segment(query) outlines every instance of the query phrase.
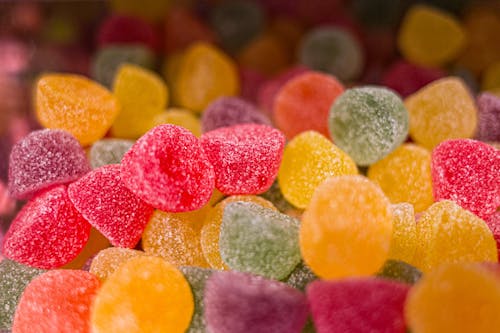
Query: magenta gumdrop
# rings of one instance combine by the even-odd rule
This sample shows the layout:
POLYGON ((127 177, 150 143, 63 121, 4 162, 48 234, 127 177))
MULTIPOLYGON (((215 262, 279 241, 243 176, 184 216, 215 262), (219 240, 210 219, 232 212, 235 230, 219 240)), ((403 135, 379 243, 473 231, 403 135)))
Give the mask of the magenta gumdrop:
POLYGON ((500 142, 500 97, 494 95, 489 93, 483 93, 478 96, 477 100, 478 112, 478 125, 476 133, 475 138, 481 141, 494 142, 500 142))
POLYGON ((9 165, 9 178, 8 187, 12 197, 19 199, 29 199, 38 192, 47 188, 60 184, 68 183, 80 177, 91 170, 83 149, 75 138, 70 133, 61 130, 45 129, 32 132, 13 146, 10 156, 9 165))
POLYGON ((215 174, 215 187, 224 194, 228 195, 245 194, 259 194, 268 190, 277 176, 283 153, 285 142, 284 134, 278 130, 267 125, 246 124, 216 129, 202 135, 201 140, 203 148, 214 168, 215 174))
POLYGON ((75 182, 69 185, 68 190, 69 197, 75 207, 92 226, 98 230, 110 241, 112 245, 119 247, 134 248, 138 242, 150 217, 154 210, 154 208, 146 203, 130 191, 122 182, 121 177, 120 165, 107 165, 94 170, 90 172, 75 182))

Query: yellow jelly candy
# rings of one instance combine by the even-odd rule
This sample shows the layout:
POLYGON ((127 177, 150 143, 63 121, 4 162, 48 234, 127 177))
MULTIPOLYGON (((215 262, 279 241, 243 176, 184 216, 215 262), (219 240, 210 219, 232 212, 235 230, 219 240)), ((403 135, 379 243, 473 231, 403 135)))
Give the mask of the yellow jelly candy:
POLYGON ((89 259, 100 251, 109 247, 110 243, 108 239, 101 234, 98 230, 92 227, 90 230, 89 238, 83 249, 76 258, 69 263, 62 267, 68 269, 81 269, 86 264, 89 259))
POLYGON ((120 102, 122 109, 119 115, 113 124, 112 129, 113 136, 132 139, 136 139, 142 135, 150 129, 155 116, 162 113, 168 102, 168 91, 166 86, 162 79, 155 73, 149 70, 134 65, 126 64, 120 67, 115 77, 113 85, 113 93, 120 102))
POLYGON ((286 146, 284 152, 281 166, 278 175, 278 181, 283 195, 287 201, 299 208, 305 208, 308 204, 317 186, 329 177, 334 176, 357 174, 357 169, 353 160, 344 152, 325 137, 317 132, 313 131, 308 131, 295 136, 286 146))
POLYGON ((194 115, 191 111, 185 109, 177 108, 170 108, 165 111, 159 114, 154 117, 153 122, 153 127, 163 124, 167 124, 167 123, 176 125, 181 126, 191 131, 195 136, 200 137, 201 135, 201 123, 199 118, 194 115))
POLYGON ((416 231, 416 224, 413 205, 407 203, 402 203, 398 204, 392 205, 393 219, 393 230, 388 257, 389 259, 400 260, 411 264, 414 258, 417 244, 416 231))
POLYGON ((99 252, 92 261, 90 268, 90 272, 95 275, 102 281, 106 280, 109 276, 115 272, 119 267, 131 259, 140 256, 145 255, 145 253, 141 251, 125 248, 114 247, 110 247, 99 252))
POLYGON ((414 264, 424 272, 427 272, 433 268, 443 263, 464 262, 478 262, 483 261, 498 262, 496 243, 490 230, 484 221, 472 213, 464 209, 452 201, 441 201, 432 205, 422 215, 419 219, 417 225, 417 247, 415 255, 414 264))
POLYGON ((370 166, 367 173, 368 177, 379 185, 392 203, 408 202, 414 206, 416 212, 421 212, 430 206, 433 202, 432 184, 430 164, 431 162, 431 155, 429 151, 417 145, 411 144, 403 144, 390 154, 383 159, 370 166))
POLYGON ((357 176, 341 176, 329 178, 317 188, 308 207, 304 212, 300 229, 300 249, 305 262, 315 274, 324 279, 329 279, 353 276, 368 276, 377 272, 387 259, 393 230, 393 219, 391 206, 389 201, 378 186, 366 178, 357 176))
POLYGON ((41 76, 36 85, 35 99, 37 120, 46 128, 66 130, 76 137, 82 145, 89 145, 103 137, 109 129, 120 111, 119 101, 103 86, 82 76, 70 74, 47 74, 41 76))
POLYGON ((136 333, 157 332, 184 333, 189 326, 194 310, 193 296, 189 285, 182 273, 172 265, 160 258, 141 256, 129 260, 111 275, 103 284, 95 298, 91 312, 91 328, 93 333, 110 333, 119 332, 136 333))
POLYGON ((411 8, 403 19, 398 38, 398 45, 404 57, 414 63, 425 66, 441 66, 456 58, 466 43, 466 34, 458 19, 447 13, 432 7, 422 5, 418 5, 411 8))
POLYGON ((455 77, 448 77, 432 82, 415 93, 407 97, 404 102, 407 109, 410 115, 410 135, 415 142, 428 149, 432 149, 444 140, 458 138, 470 138, 474 135, 477 124, 477 110, 474 101, 463 80, 455 77))
POLYGON ((500 61, 494 63, 487 68, 483 74, 482 79, 482 89, 485 90, 493 90, 500 89, 500 61))

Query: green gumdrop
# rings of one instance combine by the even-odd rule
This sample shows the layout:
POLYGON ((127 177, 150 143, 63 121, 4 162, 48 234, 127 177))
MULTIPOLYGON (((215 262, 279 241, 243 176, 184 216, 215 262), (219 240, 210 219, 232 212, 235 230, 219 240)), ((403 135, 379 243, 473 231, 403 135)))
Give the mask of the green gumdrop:
POLYGON ((395 260, 390 259, 386 261, 384 265, 381 269, 377 274, 377 276, 388 279, 390 279, 405 283, 412 284, 416 283, 420 279, 422 275, 421 271, 409 264, 403 261, 395 260))
POLYGON ((194 304, 195 306, 193 316, 189 327, 186 333, 206 333, 207 331, 206 325, 204 317, 204 304, 203 302, 205 285, 206 281, 215 270, 189 266, 184 266, 179 269, 184 275, 190 286, 194 297, 194 304))
POLYGON ((294 207, 294 206, 289 203, 284 197, 281 191, 278 181, 275 181, 269 189, 265 192, 260 195, 260 196, 269 201, 281 212, 285 213, 290 210, 295 208, 294 207))
POLYGON ((302 260, 295 268, 290 275, 286 278, 284 282, 293 287, 302 291, 304 291, 307 285, 318 278, 302 260))
POLYGON ((126 152, 133 146, 134 142, 129 140, 119 139, 103 139, 94 143, 91 148, 89 154, 89 158, 92 169, 95 169, 105 165, 114 164, 120 164, 121 160, 126 152))

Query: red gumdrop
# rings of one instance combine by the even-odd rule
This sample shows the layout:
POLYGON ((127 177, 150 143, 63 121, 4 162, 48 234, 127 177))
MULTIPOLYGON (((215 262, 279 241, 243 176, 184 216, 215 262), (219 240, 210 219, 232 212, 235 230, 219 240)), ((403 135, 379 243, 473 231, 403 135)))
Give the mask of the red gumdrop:
POLYGON ((478 112, 478 126, 475 138, 482 141, 493 142, 500 142, 500 97, 489 93, 483 93, 478 96, 477 100, 478 112))
POLYGON ((499 258, 500 258, 500 211, 496 211, 496 212, 489 216, 485 221, 492 233, 497 245, 497 249, 499 258))
POLYGON ((363 333, 368 332, 405 333, 404 306, 406 295, 411 286, 398 282, 370 277, 368 278, 355 278, 336 281, 314 281, 307 286, 307 295, 310 306, 315 327, 318 333, 363 333))
POLYGON ((90 332, 90 311, 92 302, 99 288, 100 283, 97 277, 90 273, 78 270, 54 270, 45 273, 33 279, 23 292, 15 313, 12 332, 19 333, 43 333, 64 332, 85 333, 90 332))
POLYGON ((224 127, 202 134, 201 141, 203 148, 214 168, 215 174, 215 186, 218 190, 227 195, 244 194, 259 194, 268 190, 276 178, 281 161, 285 142, 285 137, 280 131, 267 125, 249 124, 224 127))
POLYGON ((214 170, 202 148, 199 140, 191 132, 180 126, 166 124, 155 127, 142 136, 124 156, 121 163, 121 178, 127 188, 144 201, 155 208, 168 212, 182 212, 196 210, 208 202, 214 188, 214 170))
POLYGON ((9 191, 14 198, 21 199, 28 199, 38 192, 52 186, 67 183, 79 178, 90 170, 90 167, 83 149, 75 138, 70 133, 60 130, 45 129, 32 132, 13 146, 10 156, 9 165, 9 180, 8 185, 9 191))
POLYGON ((110 241, 112 245, 119 247, 134 248, 141 237, 144 229, 154 209, 130 191, 123 183, 121 179, 120 165, 107 165, 92 171, 77 181, 69 185, 68 190, 69 197, 75 207, 92 226, 98 230, 110 241))
POLYGON ((4 238, 3 252, 6 257, 29 266, 45 269, 51 269, 60 267, 70 262, 81 252, 89 237, 90 225, 74 207, 69 199, 65 185, 60 185, 44 192, 35 197, 24 206, 14 219, 4 238))
POLYGON ((481 142, 469 139, 456 139, 442 142, 433 150, 431 160, 431 168, 434 197, 436 201, 445 200, 451 200, 484 219, 495 212, 500 205, 500 151, 489 145, 481 142))

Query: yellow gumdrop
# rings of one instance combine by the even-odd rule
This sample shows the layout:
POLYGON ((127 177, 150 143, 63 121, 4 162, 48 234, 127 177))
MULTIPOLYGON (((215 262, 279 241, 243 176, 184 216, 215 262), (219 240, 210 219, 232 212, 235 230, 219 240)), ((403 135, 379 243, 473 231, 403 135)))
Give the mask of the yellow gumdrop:
POLYGON ((400 260, 412 264, 415 254, 417 242, 416 233, 416 224, 413 205, 406 203, 401 203, 399 204, 392 205, 393 219, 393 229, 388 258, 396 260, 400 260))
POLYGON ((482 79, 482 89, 485 90, 495 90, 500 89, 500 61, 498 61, 489 66, 486 69, 483 74, 482 79))
POLYGON ((90 273, 95 275, 103 282, 112 274, 122 265, 131 259, 140 256, 145 255, 145 253, 141 251, 125 248, 114 247, 110 247, 99 252, 92 261, 90 267, 90 273))
POLYGON ((66 74, 45 74, 40 77, 36 84, 35 98, 36 114, 38 120, 42 126, 52 129, 61 129, 70 132, 84 146, 89 145, 103 137, 109 129, 120 111, 120 103, 105 87, 80 75, 66 74))
POLYGON ((135 0, 111 0, 110 4, 112 11, 119 13, 133 16, 137 16, 146 20, 154 22, 164 19, 168 9, 171 2, 170 0, 143 0, 139 1, 135 0))
POLYGON ((168 102, 168 90, 162 79, 155 73, 151 71, 135 65, 125 64, 120 67, 115 77, 113 85, 113 93, 120 102, 122 109, 119 115, 113 124, 111 131, 113 136, 123 138, 136 139, 142 135, 150 129, 155 116, 162 113, 168 102))
POLYGON ((388 257, 389 250, 393 229, 393 219, 391 206, 389 201, 378 186, 366 178, 357 176, 341 176, 329 178, 317 188, 308 207, 304 212, 300 229, 300 247, 303 259, 316 275, 325 279, 330 279, 354 276, 368 276, 378 272, 388 257))
POLYGON ((414 63, 425 66, 440 66, 449 62, 455 59, 466 44, 466 34, 458 19, 447 13, 432 7, 421 5, 416 5, 407 12, 402 22, 398 38, 398 45, 401 52, 405 58, 414 63))
POLYGON ((202 132, 200 119, 196 116, 190 111, 185 109, 177 108, 170 108, 165 111, 159 114, 154 117, 153 122, 153 127, 163 124, 172 124, 184 127, 185 128, 192 132, 195 136, 200 137, 202 132))
POLYGON ((370 166, 367 174, 369 178, 380 186, 392 203, 397 203, 406 202, 412 204, 416 212, 420 212, 428 208, 433 202, 432 184, 430 164, 431 164, 431 155, 429 151, 417 145, 411 144, 403 144, 390 154, 383 159, 370 166))
POLYGON ((111 245, 108 239, 104 236, 96 229, 92 227, 90 230, 89 238, 82 251, 78 255, 78 256, 69 263, 63 266, 62 268, 69 269, 82 269, 89 259, 96 254, 102 250, 106 249, 111 245))
POLYGON ((410 116, 410 135, 415 142, 430 150, 431 150, 441 142, 445 140, 457 138, 470 138, 474 135, 477 124, 477 110, 473 99, 465 84, 462 79, 455 77, 448 77, 432 82, 415 93, 407 97, 404 102, 410 116))
POLYGON ((287 201, 299 208, 305 208, 308 204, 317 186, 329 177, 334 176, 357 174, 357 169, 353 160, 344 152, 325 137, 319 133, 314 131, 307 131, 296 136, 286 145, 278 175, 278 181, 283 195, 287 201))
POLYGON ((134 333, 157 332, 184 333, 189 326, 194 310, 193 296, 189 285, 182 273, 172 265, 160 258, 141 256, 129 260, 111 275, 103 284, 96 296, 91 311, 91 328, 93 333, 116 333, 121 332, 134 333))
POLYGON ((424 272, 427 272, 443 263, 478 262, 486 261, 493 262, 498 262, 496 243, 490 230, 484 221, 472 213, 464 209, 452 201, 441 201, 434 204, 422 214, 417 223, 417 245, 414 262, 415 265, 424 272))

